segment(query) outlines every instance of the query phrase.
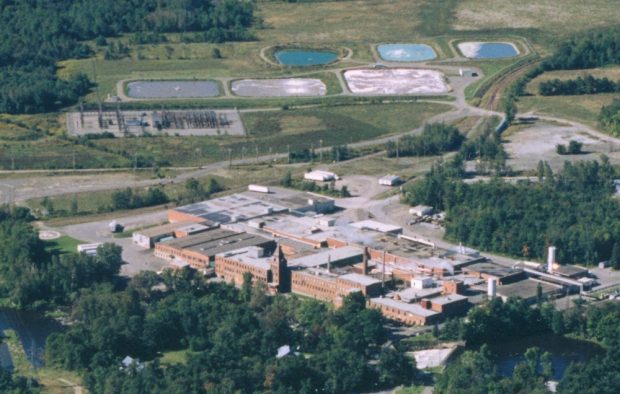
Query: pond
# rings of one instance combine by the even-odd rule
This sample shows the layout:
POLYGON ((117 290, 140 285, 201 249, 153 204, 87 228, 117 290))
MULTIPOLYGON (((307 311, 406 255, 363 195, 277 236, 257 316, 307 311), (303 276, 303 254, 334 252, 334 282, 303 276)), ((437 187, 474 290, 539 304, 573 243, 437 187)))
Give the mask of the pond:
POLYGON ((275 53, 275 57, 281 64, 289 66, 305 66, 324 65, 333 62, 338 59, 338 53, 330 51, 306 50, 282 50, 275 53))
POLYGON ((497 357, 497 363, 498 373, 503 376, 511 376, 516 365, 524 360, 524 354, 527 349, 532 347, 536 347, 540 348, 542 352, 548 352, 551 354, 555 380, 561 379, 569 365, 574 362, 581 362, 586 361, 597 355, 604 354, 604 349, 594 343, 573 339, 551 334, 527 338, 495 345, 490 345, 489 348, 493 354, 497 357))
POLYGON ((515 56, 519 55, 519 51, 514 44, 506 42, 464 42, 458 44, 458 48, 463 55, 468 58, 479 59, 494 59, 515 57, 515 56))
MULTIPOLYGON (((27 357, 30 362, 37 367, 43 366, 43 359, 46 339, 52 333, 62 331, 62 325, 54 319, 47 318, 35 312, 21 311, 8 308, 0 308, 0 332, 9 329, 15 330, 21 342, 27 357)), ((10 354, 4 343, 0 349, 0 364, 3 366, 12 366, 10 354)))
POLYGON ((377 47, 380 56, 383 60, 399 62, 414 62, 431 60, 436 58, 437 56, 435 52, 431 46, 424 44, 382 44, 377 47))
POLYGON ((231 89, 233 93, 240 96, 253 97, 279 97, 302 96, 322 96, 326 94, 326 86, 320 79, 306 78, 284 78, 282 79, 249 79, 233 81, 231 85, 231 89))
POLYGON ((214 81, 135 81, 127 84, 127 93, 129 97, 138 98, 193 98, 214 97, 220 95, 218 83, 214 81))

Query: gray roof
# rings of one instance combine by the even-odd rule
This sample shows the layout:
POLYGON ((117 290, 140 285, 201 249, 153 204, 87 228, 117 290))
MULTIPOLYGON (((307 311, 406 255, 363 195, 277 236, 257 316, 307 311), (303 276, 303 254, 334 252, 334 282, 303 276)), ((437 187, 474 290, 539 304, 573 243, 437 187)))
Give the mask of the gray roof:
POLYGON ((354 273, 350 273, 341 276, 338 278, 360 284, 365 286, 369 286, 375 284, 381 283, 381 281, 377 279, 370 276, 354 273))
POLYGON ((373 298, 370 300, 374 303, 387 306, 407 312, 415 315, 427 317, 436 315, 439 313, 434 311, 424 308, 418 304, 411 304, 400 301, 395 300, 388 298, 373 298))
POLYGON ((360 261, 363 255, 363 250, 360 248, 349 246, 332 249, 327 249, 320 252, 295 259, 293 259, 288 262, 290 266, 316 267, 318 266, 327 265, 329 260, 333 264, 340 262, 338 261, 359 257, 360 261))

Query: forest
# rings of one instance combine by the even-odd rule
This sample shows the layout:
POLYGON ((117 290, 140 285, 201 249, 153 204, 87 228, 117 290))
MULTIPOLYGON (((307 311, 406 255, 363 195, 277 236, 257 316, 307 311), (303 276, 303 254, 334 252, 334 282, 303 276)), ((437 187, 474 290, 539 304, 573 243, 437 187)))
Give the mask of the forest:
POLYGON ((44 0, 19 1, 0 0, 0 113, 26 113, 47 112, 74 103, 91 88, 91 83, 86 76, 78 74, 65 81, 56 76, 56 63, 62 59, 90 57, 94 50, 84 41, 96 39, 100 43, 105 44, 105 37, 116 37, 124 33, 143 33, 133 37, 148 36, 148 32, 165 33, 172 32, 183 33, 183 40, 218 42, 230 40, 244 40, 252 38, 247 30, 253 19, 253 7, 250 1, 224 0, 218 2, 174 0, 85 0, 81 1, 63 0, 50 1, 44 0))
POLYGON ((84 374, 84 381, 90 393, 169 393, 244 392, 309 393, 314 392, 347 393, 411 383, 415 376, 415 364, 395 346, 382 347, 387 339, 382 315, 376 310, 366 309, 364 296, 356 292, 347 297, 342 308, 334 311, 323 303, 283 295, 267 296, 264 283, 252 284, 248 275, 241 289, 222 283, 208 283, 200 273, 190 269, 166 270, 162 276, 146 271, 132 279, 126 290, 113 292, 102 288, 84 291, 74 304, 71 316, 75 322, 67 332, 50 336, 46 348, 48 362, 58 367, 79 371, 84 374), (185 362, 160 365, 159 358, 163 352, 184 349, 187 358, 185 362), (127 354, 147 362, 144 366, 129 369, 119 368, 120 362, 127 354), (289 346, 291 353, 282 357, 275 357, 281 346, 289 346))
POLYGON ((463 174, 462 161, 457 158, 447 162, 437 162, 422 180, 411 185, 405 190, 404 200, 413 205, 423 204, 432 206, 439 210, 446 210, 446 238, 488 251, 508 254, 516 257, 530 259, 542 259, 547 246, 554 245, 558 248, 558 261, 565 264, 572 263, 594 264, 610 258, 614 245, 620 238, 620 203, 613 197, 616 172, 604 156, 600 163, 596 161, 574 163, 565 162, 563 169, 555 174, 547 163, 540 162, 538 166, 538 179, 534 181, 520 181, 512 184, 495 177, 492 181, 467 184, 462 179, 463 174))
POLYGON ((567 95, 579 95, 603 93, 612 93, 620 91, 620 82, 614 82, 605 77, 606 78, 596 78, 591 75, 589 75, 584 78, 580 77, 576 79, 566 80, 554 79, 547 81, 541 82, 539 86, 539 93, 544 96, 567 95))
POLYGON ((111 283, 119 272, 122 264, 121 248, 113 244, 103 244, 97 251, 97 256, 89 256, 77 253, 57 255, 49 253, 45 248, 45 243, 39 239, 38 234, 30 222, 33 218, 26 209, 20 208, 10 209, 5 207, 0 212, 0 297, 19 308, 28 309, 50 308, 61 305, 69 305, 72 299, 82 289, 104 282, 111 283))
POLYGON ((620 382, 620 310, 620 306, 612 302, 586 309, 581 302, 576 301, 572 308, 564 311, 557 310, 550 304, 539 301, 537 308, 531 308, 521 301, 494 299, 482 307, 471 310, 466 319, 450 320, 438 334, 440 338, 450 340, 463 339, 481 346, 476 350, 467 350, 438 377, 435 390, 438 394, 501 393, 548 393, 545 383, 553 377, 552 356, 534 347, 525 352, 523 361, 516 364, 512 377, 503 377, 498 374, 494 357, 486 345, 531 335, 550 333, 557 335, 569 335, 594 342, 593 346, 602 346, 604 352, 588 361, 572 364, 566 371, 557 388, 557 393, 615 393, 620 382))

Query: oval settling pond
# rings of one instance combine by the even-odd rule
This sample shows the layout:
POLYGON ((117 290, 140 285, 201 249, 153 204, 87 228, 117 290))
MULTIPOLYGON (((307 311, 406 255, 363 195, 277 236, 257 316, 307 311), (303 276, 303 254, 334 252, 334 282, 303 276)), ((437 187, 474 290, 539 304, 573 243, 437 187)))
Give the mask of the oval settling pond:
POLYGON ((495 59, 515 57, 519 55, 519 51, 513 43, 503 42, 463 42, 458 44, 458 49, 465 57, 475 59, 495 59))
POLYGON ((322 96, 326 94, 326 86, 320 79, 304 78, 286 78, 282 79, 248 79, 233 81, 231 85, 231 89, 234 94, 247 97, 280 97, 303 96, 322 96))
POLYGON ((377 46, 377 50, 381 58, 386 61, 405 62, 415 62, 431 60, 436 58, 437 56, 434 50, 431 46, 424 44, 382 44, 377 46))
POLYGON ((135 81, 127 84, 127 93, 129 97, 138 98, 197 98, 214 97, 220 95, 218 83, 214 81, 135 81))
POLYGON ((301 66, 299 67, 322 65, 328 64, 337 60, 339 55, 335 52, 330 51, 308 50, 281 50, 275 53, 276 58, 280 64, 288 66, 301 66))

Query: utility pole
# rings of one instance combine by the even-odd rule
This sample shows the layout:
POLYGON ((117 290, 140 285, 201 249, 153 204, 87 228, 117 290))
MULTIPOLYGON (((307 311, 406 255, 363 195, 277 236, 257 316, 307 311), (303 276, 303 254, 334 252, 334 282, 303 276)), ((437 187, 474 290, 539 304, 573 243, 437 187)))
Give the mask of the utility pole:
POLYGON ((320 158, 320 162, 324 161, 323 160, 323 148, 322 150, 323 145, 323 141, 321 138, 319 141, 319 146, 320 146, 319 150, 320 158))
POLYGON ((291 145, 287 144, 287 156, 288 164, 290 164, 290 146, 291 145))
POLYGON ((228 148, 229 164, 229 170, 232 166, 232 148, 228 148))
POLYGON ((76 163, 75 152, 73 152, 72 155, 72 167, 74 171, 76 168, 76 163))
POLYGON ((11 157, 11 168, 13 172, 15 169, 15 158, 13 154, 11 157))
POLYGON ((258 145, 255 145, 255 151, 256 161, 258 164, 259 158, 259 150, 258 145))

